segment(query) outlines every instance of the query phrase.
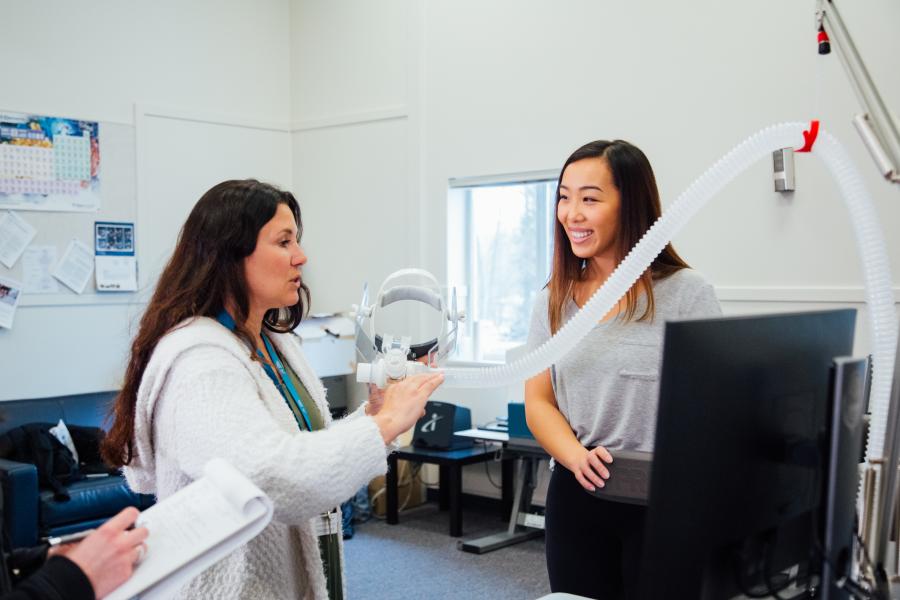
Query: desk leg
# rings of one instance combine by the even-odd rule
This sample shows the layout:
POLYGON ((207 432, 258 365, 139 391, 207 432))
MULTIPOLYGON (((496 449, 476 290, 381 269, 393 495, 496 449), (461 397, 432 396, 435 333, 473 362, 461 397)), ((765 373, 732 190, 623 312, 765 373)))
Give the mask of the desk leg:
POLYGON ((530 483, 532 479, 534 466, 539 463, 539 459, 524 456, 517 459, 518 463, 515 485, 515 493, 513 507, 507 531, 467 541, 457 541, 457 548, 463 551, 480 554, 489 552, 543 535, 543 530, 527 526, 519 528, 519 515, 530 511, 531 503, 531 488, 530 483))
POLYGON ((439 465, 439 509, 443 511, 448 510, 450 505, 449 501, 450 473, 449 471, 450 467, 443 465, 439 465))
POLYGON ((396 524, 399 522, 398 515, 398 464, 397 455, 393 453, 388 456, 388 468, 385 479, 386 491, 386 520, 388 524, 396 524))
POLYGON ((450 520, 450 537, 460 537, 462 534, 462 469, 460 465, 453 465, 448 467, 449 475, 449 488, 448 492, 449 496, 450 520))
POLYGON ((527 505, 528 501, 524 498, 525 494, 526 474, 530 472, 531 462, 530 458, 526 457, 522 457, 518 459, 518 467, 516 475, 516 488, 515 497, 508 529, 508 535, 512 536, 516 533, 519 515, 523 507, 527 509, 527 505))
POLYGON ((505 521, 509 519, 511 513, 515 495, 514 485, 515 469, 515 459, 505 455, 501 462, 501 484, 502 488, 501 495, 501 518, 505 521))

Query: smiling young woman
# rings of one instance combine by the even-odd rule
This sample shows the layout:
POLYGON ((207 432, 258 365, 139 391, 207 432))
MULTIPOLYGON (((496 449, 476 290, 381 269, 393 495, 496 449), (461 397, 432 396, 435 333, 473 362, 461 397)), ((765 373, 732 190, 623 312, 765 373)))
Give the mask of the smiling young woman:
MULTIPOLYGON (((629 598, 636 594, 645 507, 604 501, 588 493, 616 474, 610 450, 652 451, 663 327, 666 320, 721 314, 712 286, 686 264, 669 244, 630 290, 574 350, 549 369, 525 383, 526 415, 530 430, 556 463, 548 489, 545 520, 547 565, 552 591, 606 599, 629 598)), ((661 213, 655 177, 645 154, 626 141, 594 141, 576 150, 564 163, 558 183, 554 255, 549 285, 536 299, 529 336, 529 347, 537 347, 563 326, 604 282, 661 213)))

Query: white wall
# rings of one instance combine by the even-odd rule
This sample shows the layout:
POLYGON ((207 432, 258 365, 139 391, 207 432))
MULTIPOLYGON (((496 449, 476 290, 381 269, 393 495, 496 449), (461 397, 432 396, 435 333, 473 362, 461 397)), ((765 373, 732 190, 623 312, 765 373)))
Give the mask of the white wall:
MULTIPOLYGON (((858 108, 835 55, 822 61, 814 52, 813 3, 764 0, 752 4, 706 0, 685 5, 657 0, 643 2, 504 0, 387 0, 376 3, 346 0, 280 0, 141 4, 108 0, 85 2, 2 0, 3 21, 35 26, 7 27, 0 41, 6 85, 0 88, 0 109, 63 115, 134 125, 138 131, 138 250, 143 219, 152 230, 151 261, 157 260, 198 192, 222 177, 257 175, 292 188, 302 204, 314 310, 346 310, 358 297, 364 280, 376 284, 399 266, 423 266, 442 278, 445 272, 447 179, 557 168, 572 150, 590 139, 624 137, 641 146, 654 164, 665 205, 727 149, 767 123, 817 117, 848 146, 867 179, 886 229, 895 279, 900 279, 900 242, 893 230, 900 217, 898 191, 879 180, 849 121, 858 108), (195 147, 165 140, 171 130, 193 131, 195 147), (133 103, 157 107, 133 116, 133 103)), ((861 279, 844 211, 819 165, 798 155, 798 191, 789 198, 772 192, 769 166, 762 163, 737 180, 675 240, 680 252, 715 283, 729 313, 860 305, 861 279)), ((140 305, 22 307, 14 331, 0 331, 1 400, 22 396, 39 364, 66 365, 51 383, 42 383, 48 395, 114 388, 127 347, 128 329, 140 305), (68 360, 90 355, 91 381, 68 360)), ((900 6, 888 0, 838 4, 889 106, 900 107, 900 41, 893 32, 900 6)), ((505 392, 444 392, 439 396, 472 406, 476 423, 503 412, 505 392)), ((862 322, 859 351, 869 350, 862 322)))
POLYGON ((134 102, 161 104, 184 110, 208 111, 246 117, 287 120, 289 105, 288 3, 284 0, 229 0, 161 1, 149 3, 109 0, 72 1, 58 0, 1 0, 5 33, 0 40, 0 54, 3 58, 5 83, 0 94, 4 109, 131 123, 134 102))
POLYGON ((304 271, 313 293, 312 305, 316 311, 341 311, 359 300, 364 280, 376 285, 393 270, 419 259, 411 244, 418 241, 411 210, 417 208, 410 201, 410 119, 408 109, 408 2, 400 0, 376 3, 323 0, 291 3, 291 43, 292 137, 294 156, 294 185, 304 216, 304 244, 310 259, 304 271))
MULTIPOLYGON (((156 2, 1 0, 0 9, 5 27, 0 43, 4 82, 0 89, 0 110, 73 117, 131 126, 137 141, 133 190, 105 196, 103 209, 118 205, 123 215, 136 216, 136 235, 142 283, 152 284, 161 262, 168 253, 183 219, 202 191, 225 178, 255 176, 289 187, 291 175, 290 150, 289 6, 287 0, 156 2), (149 109, 134 110, 136 102, 149 109)), ((78 297, 66 291, 52 299, 29 297, 17 311, 14 330, 0 330, 0 400, 117 389, 134 327, 148 292, 114 298, 78 297)), ((69 218, 64 214, 34 216, 34 222, 69 218)), ((100 148, 106 166, 111 167, 113 148, 100 148)), ((78 236, 90 243, 90 224, 78 236)), ((56 240, 61 252, 66 240, 56 240)))
MULTIPOLYGON (((418 170, 417 116, 410 106, 414 72, 406 64, 416 57, 413 47, 414 4, 404 0, 369 2, 316 0, 291 2, 291 104, 294 189, 301 206, 304 223, 303 244, 310 259, 303 273, 312 293, 312 310, 320 312, 348 311, 360 299, 364 282, 376 287, 394 270, 407 266, 419 266, 416 195, 418 170)), ((364 386, 353 386, 351 405, 365 398, 364 386)))
MULTIPOLYGON (((422 204, 430 217, 444 214, 447 178, 557 167, 574 148, 594 138, 626 137, 644 149, 655 166, 664 202, 668 203, 719 156, 762 126, 781 121, 821 118, 824 126, 844 141, 866 175, 886 224, 896 222, 900 214, 897 190, 880 181, 849 122, 858 108, 835 55, 823 63, 814 51, 813 2, 774 2, 756 2, 750 12, 733 2, 692 2, 688 12, 683 4, 667 2, 427 2, 425 26, 425 185, 422 204), (816 99, 816 81, 823 92, 816 99)), ((798 190, 789 201, 772 191, 770 166, 764 163, 732 184, 676 241, 684 255, 720 287, 851 287, 861 282, 846 217, 830 182, 813 161, 798 155, 798 190)), ((900 16, 896 3, 885 1, 845 7, 846 19, 889 103, 900 106, 900 43, 887 26, 900 16)), ((446 231, 439 227, 421 237, 431 263, 442 266, 446 231)), ((895 278, 900 274, 900 238, 890 240, 895 278)))
MULTIPOLYGON (((612 1, 466 0, 405 1, 380 4, 292 0, 292 74, 294 119, 323 119, 320 137, 360 144, 391 156, 406 155, 405 175, 396 172, 398 193, 385 199, 383 183, 392 176, 351 161, 341 182, 319 165, 333 158, 331 146, 321 145, 324 156, 307 164, 295 153, 295 187, 350 191, 347 209, 360 208, 375 199, 385 211, 410 210, 391 227, 378 220, 378 239, 402 239, 407 226, 416 230, 411 255, 441 278, 446 270, 446 199, 448 178, 557 169, 571 151, 591 139, 623 137, 642 147, 654 165, 665 206, 728 149, 759 129, 775 122, 821 119, 823 127, 843 141, 866 178, 887 234, 894 279, 900 282, 900 241, 893 226, 900 221, 900 190, 881 181, 849 121, 860 110, 835 53, 824 59, 816 54, 813 0, 794 2, 766 0, 752 4, 706 0, 685 4, 659 0, 625 3, 612 1), (327 118, 349 113, 367 114, 395 105, 405 105, 409 140, 381 138, 391 146, 369 146, 375 125, 329 126, 327 118), (326 43, 309 29, 336 35, 337 53, 328 53, 332 70, 309 58, 326 43), (404 176, 410 181, 409 197, 403 198, 398 183, 404 176), (407 47, 396 45, 405 27, 407 47), (384 88, 385 81, 395 86, 393 96, 384 88), (297 93, 312 86, 309 98, 297 93), (377 50, 374 42, 392 40, 377 50)), ((808 156, 797 155, 797 192, 787 197, 772 191, 771 164, 762 162, 731 184, 674 240, 681 254, 715 284, 728 314, 862 306, 862 279, 845 209, 821 166, 808 156)), ((838 3, 842 14, 889 106, 900 107, 900 41, 893 30, 900 17, 900 6, 889 0, 838 3)), ((374 226, 368 235, 359 231, 357 252, 374 254, 358 264, 347 263, 335 250, 335 237, 309 238, 308 247, 321 270, 342 276, 316 279, 313 293, 327 295, 329 309, 339 309, 356 300, 352 283, 380 280, 381 274, 409 263, 396 261, 396 246, 374 244, 374 226)), ((476 423, 503 413, 506 391, 444 391, 436 396, 471 407, 476 423)), ((466 481, 466 490, 494 494, 483 478, 473 473, 466 481)), ((859 320, 857 352, 871 348, 865 320, 859 320)))

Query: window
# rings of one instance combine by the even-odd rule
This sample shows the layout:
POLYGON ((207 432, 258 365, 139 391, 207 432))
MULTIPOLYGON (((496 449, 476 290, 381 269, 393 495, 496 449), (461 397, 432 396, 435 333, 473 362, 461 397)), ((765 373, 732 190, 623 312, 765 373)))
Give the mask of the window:
POLYGON ((466 321, 461 325, 457 359, 479 361, 503 361, 507 349, 526 343, 534 297, 547 281, 550 269, 555 212, 556 174, 544 173, 530 177, 520 176, 508 179, 451 181, 448 202, 448 272, 450 286, 456 286, 460 304, 466 311, 466 321))

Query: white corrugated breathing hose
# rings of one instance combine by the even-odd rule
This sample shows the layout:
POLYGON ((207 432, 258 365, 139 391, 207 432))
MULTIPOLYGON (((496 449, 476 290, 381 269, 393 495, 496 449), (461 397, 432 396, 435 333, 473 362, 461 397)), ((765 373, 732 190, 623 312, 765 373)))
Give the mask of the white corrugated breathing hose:
MULTIPOLYGON (((445 387, 469 388, 496 387, 510 385, 534 376, 558 361, 587 335, 598 321, 614 306, 682 227, 724 186, 758 160, 769 157, 777 149, 797 146, 803 139, 804 123, 787 123, 768 127, 751 136, 725 155, 690 185, 652 226, 584 306, 550 339, 526 355, 508 364, 479 368, 445 368, 445 387)), ((867 458, 882 457, 883 452, 898 330, 886 244, 873 204, 857 169, 840 143, 826 131, 821 131, 811 153, 822 159, 835 181, 846 204, 854 232, 864 278, 866 299, 873 342, 873 377, 870 400, 872 419, 866 450, 867 458)))

